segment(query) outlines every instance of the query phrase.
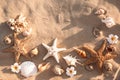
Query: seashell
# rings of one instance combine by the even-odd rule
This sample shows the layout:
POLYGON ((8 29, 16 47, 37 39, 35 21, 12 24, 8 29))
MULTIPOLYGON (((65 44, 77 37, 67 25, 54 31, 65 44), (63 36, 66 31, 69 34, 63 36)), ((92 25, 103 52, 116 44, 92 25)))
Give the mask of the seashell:
POLYGON ((31 33, 32 32, 32 28, 28 29, 30 30, 26 30, 22 32, 22 35, 25 37, 29 36, 31 33))
POLYGON ((10 39, 7 35, 4 39, 4 43, 7 44, 7 45, 12 43, 11 37, 10 39))
POLYGON ((74 48, 76 52, 81 56, 79 57, 86 58, 87 58, 86 52, 82 50, 75 48, 74 48))
POLYGON ((97 38, 102 36, 103 34, 103 33, 99 28, 95 27, 93 29, 93 35, 97 38))
POLYGON ((42 72, 48 69, 49 69, 50 65, 50 63, 42 63, 38 65, 38 68, 39 72, 42 72))
POLYGON ((95 68, 91 65, 87 65, 86 67, 85 65, 85 69, 89 71, 93 71, 94 69, 95 68))
POLYGON ((31 57, 38 55, 39 51, 38 53, 38 48, 35 48, 31 50, 30 53, 31 57))
POLYGON ((105 63, 104 64, 104 69, 107 71, 112 71, 113 70, 113 66, 112 63, 108 62, 107 62, 105 63))
POLYGON ((106 10, 102 8, 98 8, 95 13, 97 15, 104 15, 108 12, 106 10))
POLYGON ((53 70, 53 72, 57 75, 61 75, 65 72, 64 71, 61 67, 60 65, 55 65, 52 70, 53 70))
POLYGON ((21 75, 25 77, 29 77, 35 75, 37 72, 37 67, 36 66, 33 62, 29 61, 27 61, 23 62, 20 66, 21 66, 21 70, 19 71, 21 71, 21 75))
POLYGON ((109 52, 115 52, 116 51, 116 47, 112 45, 108 45, 106 48, 106 51, 109 52))
POLYGON ((104 24, 105 22, 106 27, 109 28, 113 27, 115 24, 114 20, 112 19, 114 18, 108 17, 105 18, 101 20, 104 24))

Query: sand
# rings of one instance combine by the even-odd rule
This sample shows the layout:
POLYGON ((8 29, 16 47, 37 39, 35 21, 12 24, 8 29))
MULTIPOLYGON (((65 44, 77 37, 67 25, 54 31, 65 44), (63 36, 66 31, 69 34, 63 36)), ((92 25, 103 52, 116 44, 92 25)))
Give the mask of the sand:
MULTIPOLYGON (((49 45, 51 45, 54 39, 58 37, 58 47, 64 47, 68 49, 69 50, 61 52, 60 64, 65 70, 67 66, 67 65, 63 59, 62 60, 62 56, 67 54, 71 54, 81 60, 84 60, 73 51, 72 47, 81 46, 86 44, 91 46, 91 47, 95 48, 99 47, 100 44, 101 46, 102 39, 106 37, 110 34, 117 34, 120 38, 120 24, 119 26, 120 20, 120 0, 1 0, 0 3, 0 49, 2 49, 6 47, 9 47, 9 45, 5 45, 3 42, 3 37, 13 32, 8 28, 8 25, 4 22, 6 21, 10 18, 14 18, 21 13, 25 15, 29 20, 30 21, 29 26, 32 27, 33 31, 31 37, 27 42, 26 40, 26 45, 25 47, 29 50, 33 49, 34 47, 38 47, 39 51, 38 55, 30 59, 32 61, 37 65, 45 61, 42 60, 43 56, 44 57, 47 52, 47 51, 41 44, 41 43, 45 43, 49 45), (109 15, 115 20, 116 24, 114 27, 109 29, 102 25, 102 24, 99 18, 94 15, 94 10, 99 7, 103 7, 107 9, 109 15), (100 25, 103 32, 103 36, 96 38, 93 36, 92 31, 93 27, 96 27, 100 25)), ((95 70, 91 72, 87 71, 82 67, 78 64, 76 68, 77 70, 77 75, 71 78, 67 77, 65 73, 61 76, 57 76, 53 73, 51 72, 51 68, 41 73, 38 73, 34 76, 29 78, 25 78, 23 77, 19 74, 15 74, 10 71, 10 65, 14 64, 14 54, 10 53, 0 53, 0 79, 5 80, 112 80, 112 74, 107 77, 104 75, 99 75, 99 73, 95 70)), ((44 62, 50 61, 51 65, 52 66, 56 64, 57 64, 53 57, 49 58, 44 62)), ((120 64, 120 55, 112 61, 114 64, 118 65, 119 62, 120 64)), ((29 60, 22 56, 20 59, 20 63, 24 61, 29 60)), ((118 42, 117 46, 117 50, 118 54, 120 52, 119 47, 120 49, 119 43, 120 45, 120 42, 118 42)), ((117 80, 120 80, 120 74, 119 72, 117 80)))

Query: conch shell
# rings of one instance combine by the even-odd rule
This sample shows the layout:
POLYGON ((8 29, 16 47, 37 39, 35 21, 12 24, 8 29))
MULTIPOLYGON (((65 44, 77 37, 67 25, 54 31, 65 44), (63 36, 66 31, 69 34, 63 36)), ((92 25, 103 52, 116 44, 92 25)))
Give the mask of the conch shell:
POLYGON ((38 48, 35 48, 31 50, 30 53, 31 57, 38 55, 39 51, 38 53, 38 48))
POLYGON ((60 65, 55 65, 53 68, 53 72, 57 75, 62 75, 62 74, 64 71, 61 67, 60 65))
POLYGON ((83 50, 79 50, 81 49, 74 48, 76 52, 81 56, 79 57, 86 58, 87 58, 86 52, 83 50))
POLYGON ((38 65, 38 68, 39 72, 42 72, 50 68, 50 63, 42 63, 38 65))

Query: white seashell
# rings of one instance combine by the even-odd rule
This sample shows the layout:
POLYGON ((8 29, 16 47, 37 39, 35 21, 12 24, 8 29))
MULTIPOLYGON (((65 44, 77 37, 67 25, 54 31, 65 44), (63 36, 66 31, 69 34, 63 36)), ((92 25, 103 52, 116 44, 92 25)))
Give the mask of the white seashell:
POLYGON ((106 18, 101 20, 104 24, 105 22, 106 27, 109 28, 113 27, 115 24, 114 20, 112 20, 114 19, 110 17, 106 17, 106 18))
POLYGON ((62 74, 64 71, 61 67, 60 65, 55 65, 53 68, 53 72, 58 75, 62 75, 62 74))
POLYGON ((23 62, 20 66, 21 66, 21 75, 23 75, 25 77, 29 77, 35 75, 37 72, 37 68, 35 64, 33 62, 29 61, 27 61, 23 62))
POLYGON ((76 63, 80 64, 82 64, 77 61, 79 60, 75 58, 77 57, 73 57, 70 55, 68 55, 62 58, 66 61, 66 62, 68 65, 69 66, 74 65, 72 66, 76 66, 76 63))
POLYGON ((50 65, 50 63, 42 63, 38 65, 38 68, 39 72, 42 72, 48 69, 49 69, 50 65))
POLYGON ((12 41, 11 38, 10 39, 7 35, 4 39, 5 44, 11 44, 12 41))
POLYGON ((32 58, 35 54, 35 56, 38 55, 38 48, 35 48, 31 50, 30 53, 30 54, 32 58))
POLYGON ((23 31, 22 35, 25 37, 29 36, 31 34, 32 30, 32 28, 31 28, 28 30, 23 31))

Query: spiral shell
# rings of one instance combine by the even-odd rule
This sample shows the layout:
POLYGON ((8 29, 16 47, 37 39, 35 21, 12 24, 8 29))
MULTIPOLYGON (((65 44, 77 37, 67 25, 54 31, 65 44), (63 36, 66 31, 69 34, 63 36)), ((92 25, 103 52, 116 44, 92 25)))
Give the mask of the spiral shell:
POLYGON ((29 61, 27 61, 23 62, 20 66, 21 66, 21 70, 19 71, 21 71, 21 75, 25 77, 29 77, 35 75, 37 72, 37 67, 36 66, 33 62, 29 61))
POLYGON ((61 67, 60 65, 55 65, 53 68, 53 72, 57 75, 62 75, 64 71, 61 67))
POLYGON ((11 37, 10 39, 7 35, 4 39, 4 43, 7 44, 7 45, 12 43, 11 37))
POLYGON ((87 58, 86 52, 82 50, 75 48, 74 48, 76 52, 81 56, 79 57, 86 58, 87 58))
POLYGON ((42 63, 38 65, 38 68, 39 72, 42 72, 46 70, 50 67, 50 63, 42 63))

